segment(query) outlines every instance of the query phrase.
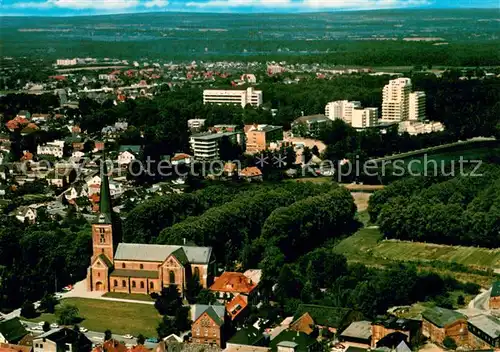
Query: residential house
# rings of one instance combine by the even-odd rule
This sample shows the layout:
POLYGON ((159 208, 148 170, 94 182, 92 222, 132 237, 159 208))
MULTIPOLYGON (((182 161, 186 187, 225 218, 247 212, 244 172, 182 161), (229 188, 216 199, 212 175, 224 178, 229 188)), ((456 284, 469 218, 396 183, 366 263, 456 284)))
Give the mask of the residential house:
POLYGON ((93 352, 128 352, 128 349, 125 344, 122 343, 112 338, 106 341, 102 344, 101 345, 97 345, 92 351, 93 352))
POLYGON ((267 342, 266 338, 262 332, 253 326, 245 327, 240 329, 227 341, 226 348, 231 348, 235 349, 237 348, 253 346, 253 347, 260 346, 266 346, 267 342))
POLYGON ((243 169, 239 172, 239 176, 247 181, 261 181, 263 180, 263 176, 262 171, 258 168, 254 166, 252 167, 247 167, 243 169))
POLYGON ((221 302, 224 302, 230 318, 234 320, 238 317, 242 317, 246 311, 249 304, 254 304, 258 299, 258 285, 260 281, 261 271, 254 269, 244 273, 232 272, 224 272, 220 277, 215 278, 214 282, 209 288, 221 302))
POLYGON ((191 328, 192 336, 192 342, 202 344, 211 344, 223 347, 225 343, 224 337, 225 319, 225 307, 221 305, 191 305, 192 330, 191 328))
POLYGON ((283 140, 283 126, 275 126, 263 124, 263 125, 254 124, 252 125, 245 125, 244 130, 246 137, 246 148, 247 152, 252 153, 263 151, 269 148, 271 143, 276 143, 283 140))
POLYGON ((290 330, 299 331, 309 334, 314 330, 314 327, 321 329, 325 328, 334 333, 341 331, 352 322, 363 318, 362 314, 351 309, 347 308, 334 307, 306 304, 301 304, 297 309, 292 322, 290 325, 290 330))
POLYGON ((33 352, 52 352, 56 351, 75 352, 87 352, 91 351, 92 343, 85 335, 68 328, 61 328, 53 329, 39 336, 33 340, 33 345, 34 349, 33 352))
POLYGON ((500 309, 500 281, 497 281, 493 283, 490 296, 489 304, 489 308, 492 309, 500 309))
POLYGON ((500 319, 489 315, 480 314, 469 318, 467 325, 469 333, 469 345, 476 346, 479 348, 500 348, 500 319))
POLYGON ((446 337, 452 337, 459 346, 466 344, 468 339, 467 318, 462 314, 453 310, 437 307, 429 308, 422 312, 423 326, 423 334, 433 342, 442 343, 446 337))
POLYGON ((25 336, 29 333, 24 327, 18 318, 13 318, 8 320, 0 321, 0 343, 16 344, 25 336))
POLYGON ((44 145, 38 145, 37 148, 37 154, 40 155, 51 155, 57 158, 61 158, 63 157, 64 147, 64 143, 66 142, 59 140, 55 140, 53 141, 48 143, 44 145))
POLYGON ((319 137, 320 133, 325 129, 331 124, 331 120, 321 113, 316 115, 302 116, 296 119, 291 125, 293 134, 297 136, 304 137, 310 137, 315 138, 319 137))
POLYGON ((403 341, 409 345, 416 345, 420 342, 422 333, 422 322, 417 320, 405 319, 391 316, 389 317, 380 317, 373 322, 372 323, 372 334, 371 347, 386 347, 393 348, 399 345, 403 341))
POLYGON ((183 153, 176 153, 170 160, 172 165, 190 164, 192 160, 192 158, 190 155, 183 153))
POLYGON ((21 222, 26 223, 24 222, 35 223, 37 215, 36 209, 26 206, 21 206, 14 212, 16 219, 17 219, 21 222))
POLYGON ((121 166, 128 166, 133 160, 137 159, 141 150, 141 146, 137 145, 123 145, 125 146, 120 146, 119 150, 118 159, 118 164, 121 166))
POLYGON ((204 127, 206 119, 189 119, 187 122, 189 130, 190 129, 194 129, 198 130, 204 127))
POLYGON ((271 340, 270 345, 271 351, 276 352, 305 352, 322 351, 321 347, 317 340, 313 337, 305 333, 289 330, 285 330, 271 340))
POLYGON ((372 325, 370 321, 364 321, 357 321, 352 323, 341 333, 339 337, 341 341, 350 342, 363 345, 368 348, 371 346, 372 325))

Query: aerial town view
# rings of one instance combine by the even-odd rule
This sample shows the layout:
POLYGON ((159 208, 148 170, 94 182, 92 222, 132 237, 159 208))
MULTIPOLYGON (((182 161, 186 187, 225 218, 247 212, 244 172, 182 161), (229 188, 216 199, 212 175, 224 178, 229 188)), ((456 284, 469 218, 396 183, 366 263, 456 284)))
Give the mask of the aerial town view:
POLYGON ((500 4, 498 0, 0 0, 0 352, 387 352, 500 351, 500 4))

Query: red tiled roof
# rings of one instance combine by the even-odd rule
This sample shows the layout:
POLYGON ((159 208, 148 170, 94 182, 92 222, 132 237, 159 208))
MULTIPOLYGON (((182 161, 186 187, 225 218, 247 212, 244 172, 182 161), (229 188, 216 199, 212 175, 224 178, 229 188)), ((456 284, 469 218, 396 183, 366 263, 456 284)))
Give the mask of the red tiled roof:
POLYGON ((256 167, 247 167, 240 171, 240 176, 247 177, 253 177, 262 176, 262 173, 260 169, 256 167))
POLYGON ((143 345, 137 345, 129 349, 129 352, 151 352, 152 350, 147 348, 143 345))
POLYGON ((103 343, 102 347, 104 350, 104 352, 127 352, 127 350, 128 350, 126 346, 120 342, 114 339, 111 339, 103 343))
POLYGON ((178 153, 180 154, 177 154, 173 157, 172 157, 171 161, 177 161, 185 159, 191 158, 191 156, 187 154, 183 153, 178 153))
POLYGON ((231 301, 226 304, 226 309, 228 313, 232 320, 234 320, 240 313, 244 311, 248 304, 247 300, 241 295, 238 294, 238 295, 231 300, 231 301))
POLYGON ((238 293, 245 293, 247 294, 253 291, 257 286, 256 284, 246 277, 243 273, 235 272, 225 272, 218 278, 217 278, 210 288, 210 290, 214 291, 238 293))

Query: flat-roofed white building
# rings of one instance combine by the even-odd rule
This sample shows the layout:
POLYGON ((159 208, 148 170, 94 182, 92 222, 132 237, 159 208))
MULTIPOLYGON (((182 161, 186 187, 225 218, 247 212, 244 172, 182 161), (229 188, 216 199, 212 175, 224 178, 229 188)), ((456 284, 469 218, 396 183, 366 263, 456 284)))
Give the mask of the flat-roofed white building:
POLYGON ((194 158, 198 160, 213 160, 219 158, 219 143, 221 139, 225 136, 229 138, 233 143, 237 143, 244 146, 244 134, 241 132, 234 132, 212 133, 205 133, 195 134, 190 137, 190 143, 191 149, 193 153, 194 158))
POLYGON ((251 86, 245 90, 230 90, 208 89, 204 90, 203 95, 203 103, 206 104, 212 103, 215 104, 229 104, 240 105, 244 107, 248 104, 255 106, 261 106, 263 101, 262 95, 262 91, 258 90, 254 90, 251 86))
POLYGON ((54 157, 61 158, 63 157, 64 147, 64 141, 58 140, 54 140, 54 141, 46 143, 45 145, 38 145, 37 148, 37 154, 40 155, 53 155, 54 157))
POLYGON ((390 81, 383 89, 382 116, 383 121, 392 121, 396 122, 408 120, 409 118, 409 98, 412 87, 411 78, 398 78, 390 81))
POLYGON ((58 67, 59 66, 72 66, 77 65, 77 59, 75 58, 73 59, 57 59, 56 63, 58 67))
POLYGON ((410 94, 409 99, 409 120, 414 121, 421 121, 425 120, 425 116, 426 110, 425 111, 426 100, 426 96, 425 92, 421 91, 417 91, 410 94))
POLYGON ((363 128, 374 127, 378 125, 378 108, 371 107, 369 108, 357 108, 353 109, 352 116, 352 121, 351 125, 355 128, 363 128))
POLYGON ((361 101, 353 101, 343 100, 341 101, 337 101, 329 102, 325 107, 325 116, 332 120, 341 119, 350 124, 352 120, 353 109, 361 107, 361 101))

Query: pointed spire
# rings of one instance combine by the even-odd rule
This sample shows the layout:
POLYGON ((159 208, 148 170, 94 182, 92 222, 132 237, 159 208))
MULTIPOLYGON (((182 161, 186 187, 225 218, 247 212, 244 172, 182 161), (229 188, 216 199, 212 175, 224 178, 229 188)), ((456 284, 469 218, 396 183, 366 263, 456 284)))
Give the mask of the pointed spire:
POLYGON ((107 165, 106 161, 104 159, 103 163, 103 167, 101 169, 101 180, 100 193, 99 214, 100 212, 99 218, 99 222, 104 222, 100 219, 103 219, 107 223, 111 223, 112 211, 111 204, 111 200, 108 176, 107 165))

